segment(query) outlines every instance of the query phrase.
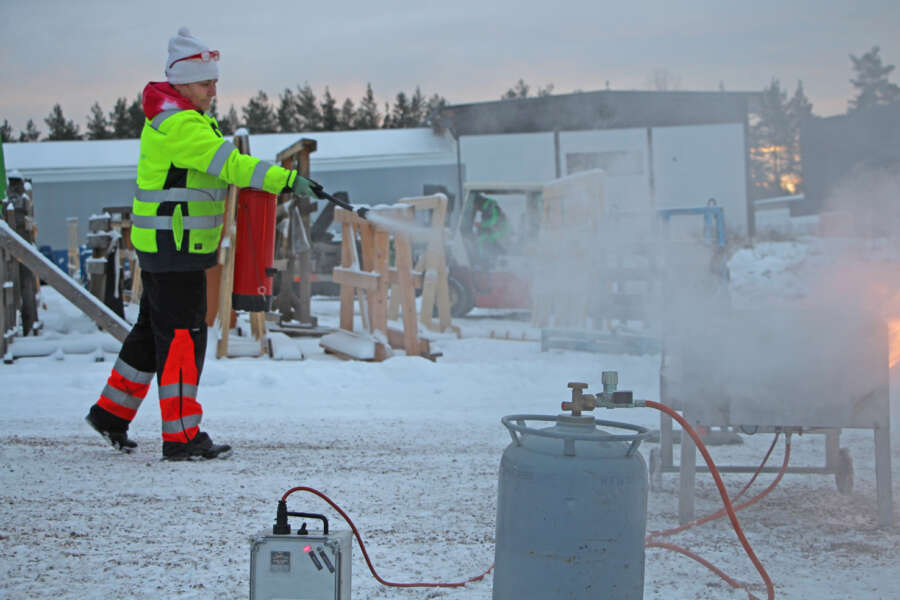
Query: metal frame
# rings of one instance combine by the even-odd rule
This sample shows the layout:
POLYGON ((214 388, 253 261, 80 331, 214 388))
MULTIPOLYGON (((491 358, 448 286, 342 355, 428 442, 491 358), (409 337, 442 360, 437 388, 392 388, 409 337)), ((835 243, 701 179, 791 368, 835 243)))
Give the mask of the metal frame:
MULTIPOLYGON (((679 523, 684 524, 695 520, 695 485, 697 472, 709 472, 708 467, 696 466, 696 445, 690 436, 682 434, 679 465, 674 464, 673 418, 663 413, 660 418, 660 459, 659 472, 679 472, 679 523)), ((887 528, 893 525, 893 509, 889 418, 873 426, 876 481, 876 500, 879 526, 887 528)), ((753 433, 774 432, 778 430, 809 434, 825 434, 825 464, 821 467, 788 467, 784 472, 798 474, 840 474, 840 440, 841 428, 780 428, 769 426, 760 428, 753 433)), ((727 465, 716 467, 722 473, 755 473, 758 467, 727 465)), ((670 404, 666 391, 665 376, 660 373, 660 399, 665 404, 670 404)), ((759 470, 764 473, 781 472, 780 467, 767 467, 759 470)), ((687 411, 682 407, 674 407, 688 419, 687 411)))

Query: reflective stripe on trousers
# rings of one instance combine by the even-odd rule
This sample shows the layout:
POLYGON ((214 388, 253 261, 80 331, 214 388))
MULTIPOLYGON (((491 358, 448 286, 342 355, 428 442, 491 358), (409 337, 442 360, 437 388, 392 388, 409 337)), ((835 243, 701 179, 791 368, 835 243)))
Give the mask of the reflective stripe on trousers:
POLYGON ((97 403, 100 407, 116 416, 128 421, 132 420, 146 395, 155 373, 140 371, 124 362, 121 358, 118 358, 105 387, 97 403))
POLYGON ((198 435, 203 409, 196 399, 198 380, 194 343, 187 329, 175 329, 159 384, 160 405, 162 421, 162 441, 186 443, 198 435))

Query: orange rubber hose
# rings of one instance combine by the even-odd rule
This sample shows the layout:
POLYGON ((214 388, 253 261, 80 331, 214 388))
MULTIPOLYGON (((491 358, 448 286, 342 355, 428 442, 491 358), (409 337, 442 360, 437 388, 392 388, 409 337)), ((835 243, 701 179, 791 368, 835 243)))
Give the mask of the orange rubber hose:
POLYGON ((644 402, 645 406, 659 410, 669 415, 681 425, 683 430, 691 436, 707 464, 721 496, 730 520, 737 536, 746 553, 764 581, 766 586, 768 600, 774 600, 774 586, 767 572, 750 545, 738 520, 721 477, 705 445, 691 425, 678 412, 663 404, 650 400, 644 402))

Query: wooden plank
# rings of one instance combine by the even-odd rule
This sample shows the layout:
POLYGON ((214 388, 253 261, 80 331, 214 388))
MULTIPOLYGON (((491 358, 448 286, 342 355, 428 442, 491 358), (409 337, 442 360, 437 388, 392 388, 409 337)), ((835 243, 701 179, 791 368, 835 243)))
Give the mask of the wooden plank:
POLYGON ((302 138, 296 142, 287 148, 279 152, 276 156, 276 162, 284 164, 283 163, 291 159, 304 150, 309 153, 317 151, 317 140, 306 138, 302 138))
POLYGON ((252 335, 260 343, 260 354, 266 354, 269 350, 267 342, 267 335, 265 319, 266 313, 261 311, 250 313, 250 319, 252 335))
POLYGON ((410 243, 407 236, 400 234, 394 234, 396 267, 402 314, 404 341, 404 346, 407 355, 415 355, 419 353, 417 340, 418 338, 417 319, 415 303, 415 290, 413 286, 411 274, 412 270, 412 260, 410 243))
POLYGON ((438 330, 442 332, 452 327, 451 316, 451 308, 449 294, 448 269, 446 264, 445 257, 442 255, 439 261, 437 277, 438 283, 436 293, 439 320, 438 323, 438 330))
POLYGON ((410 205, 417 211, 431 210, 431 231, 427 234, 416 233, 411 239, 426 242, 426 250, 414 269, 424 274, 422 283, 416 286, 422 288, 422 300, 420 322, 429 329, 443 331, 452 326, 450 318, 449 289, 447 281, 447 273, 443 233, 446 216, 447 198, 441 193, 432 196, 405 198, 400 201, 410 205), (435 306, 437 307, 440 322, 436 325, 433 321, 435 306))
MULTIPOLYGON (((235 214, 239 190, 237 186, 229 185, 226 200, 223 228, 223 237, 220 249, 220 262, 222 269, 221 284, 219 288, 219 304, 218 319, 220 331, 216 349, 216 358, 228 357, 228 348, 231 326, 232 298, 234 275, 234 267, 236 248, 235 214)), ((249 141, 247 136, 235 136, 233 140, 240 153, 245 154, 249 153, 249 141)))
MULTIPOLYGON (((393 348, 398 349, 405 349, 405 335, 403 330, 393 327, 389 327, 387 333, 389 345, 393 348)), ((418 350, 417 355, 423 355, 430 354, 430 342, 428 339, 419 337, 416 342, 416 345, 418 350)))
POLYGON ((349 269, 342 267, 335 267, 333 270, 333 281, 340 284, 362 289, 369 291, 375 291, 378 287, 379 274, 368 272, 364 272, 353 269, 349 269))
MULTIPOLYGON (((355 289, 349 285, 345 284, 340 286, 340 328, 347 331, 353 331, 353 305, 355 294, 355 289)), ((342 236, 341 257, 342 267, 347 268, 354 266, 353 254, 353 250, 355 246, 355 234, 351 224, 346 222, 342 224, 342 236)))
POLYGON ((67 217, 67 236, 68 258, 68 274, 73 277, 80 266, 80 260, 78 248, 79 235, 78 234, 78 228, 79 222, 78 217, 67 217))
MULTIPOLYGON (((360 269, 364 271, 375 271, 375 231, 373 227, 369 222, 364 221, 358 227, 360 235, 360 242, 361 256, 359 256, 359 261, 360 269)), ((378 294, 377 287, 374 294, 367 294, 365 311, 367 315, 362 318, 368 323, 367 328, 369 332, 374 331, 373 309, 374 303, 374 297, 378 294)))
POLYGON ((374 271, 379 274, 378 285, 373 297, 369 298, 371 319, 370 331, 374 332, 379 331, 387 332, 387 301, 389 270, 389 252, 390 236, 388 232, 375 229, 373 234, 374 258, 374 271))
POLYGON ((88 316, 98 325, 114 336, 121 343, 130 331, 131 325, 106 306, 103 302, 95 298, 34 248, 32 244, 28 243, 5 223, 0 220, 0 246, 23 263, 32 272, 43 279, 88 316))
POLYGON ((139 262, 138 262, 136 253, 134 253, 133 258, 131 298, 131 303, 139 304, 142 293, 142 287, 141 270, 139 262))
MULTIPOLYGON (((409 279, 413 288, 421 288, 423 284, 423 273, 414 270, 410 270, 409 275, 409 279)), ((388 283, 393 286, 400 282, 398 272, 398 268, 390 267, 388 273, 388 283)))
MULTIPOLYGON (((299 296, 297 304, 297 320, 303 323, 308 323, 312 322, 311 309, 312 271, 311 252, 302 252, 297 258, 297 267, 300 278, 299 287, 299 296)), ((317 146, 315 140, 305 139, 300 140, 301 148, 297 156, 299 174, 308 178, 310 174, 310 153, 316 150, 317 146)), ((302 234, 307 240, 311 240, 311 228, 310 215, 314 210, 314 205, 309 198, 298 197, 298 205, 301 217, 302 234)))

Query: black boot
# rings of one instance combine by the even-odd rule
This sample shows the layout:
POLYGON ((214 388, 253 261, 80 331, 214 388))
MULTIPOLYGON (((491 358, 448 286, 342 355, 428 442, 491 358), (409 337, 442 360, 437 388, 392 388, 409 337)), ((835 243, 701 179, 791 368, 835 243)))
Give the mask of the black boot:
POLYGON ((223 444, 214 444, 208 434, 204 432, 199 432, 193 439, 186 443, 163 441, 163 460, 172 461, 219 459, 228 458, 232 453, 231 445, 223 444))
POLYGON ((85 417, 85 421, 117 450, 124 453, 130 453, 138 444, 127 437, 128 421, 110 413, 96 404, 91 407, 88 415, 85 417))

